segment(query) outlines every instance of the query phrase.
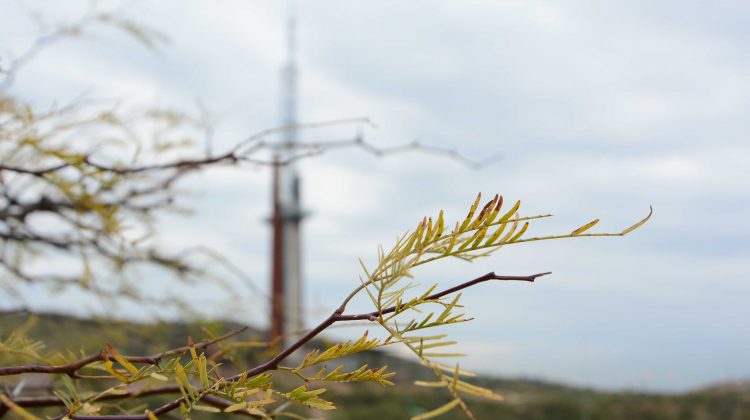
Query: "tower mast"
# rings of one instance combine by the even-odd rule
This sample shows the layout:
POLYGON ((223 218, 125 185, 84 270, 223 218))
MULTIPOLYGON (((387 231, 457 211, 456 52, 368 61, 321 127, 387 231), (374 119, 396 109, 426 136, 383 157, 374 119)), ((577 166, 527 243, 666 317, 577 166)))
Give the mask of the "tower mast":
POLYGON ((273 340, 287 333, 300 330, 304 327, 304 321, 302 301, 300 225, 302 218, 299 175, 294 163, 288 160, 293 156, 297 138, 297 76, 296 53, 296 20, 292 4, 290 11, 286 26, 287 38, 287 60, 282 70, 281 125, 286 128, 274 153, 273 181, 272 253, 271 322, 268 339, 273 340))

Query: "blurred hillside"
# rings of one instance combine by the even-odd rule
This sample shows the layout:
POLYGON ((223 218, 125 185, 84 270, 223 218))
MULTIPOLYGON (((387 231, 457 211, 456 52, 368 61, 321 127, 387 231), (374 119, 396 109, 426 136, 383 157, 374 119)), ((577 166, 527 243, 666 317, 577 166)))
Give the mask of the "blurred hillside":
MULTIPOLYGON (((478 419, 510 419, 601 420, 638 419, 735 420, 750 419, 750 383, 721 384, 681 394, 664 394, 632 392, 609 392, 525 379, 505 379, 479 376, 473 382, 494 390, 506 398, 505 402, 469 401, 470 405, 478 419)), ((49 350, 80 349, 85 353, 95 352, 107 341, 124 353, 131 354, 149 354, 184 345, 188 334, 196 340, 238 328, 237 324, 225 322, 139 324, 121 321, 79 319, 58 315, 32 315, 16 312, 0 313, 0 339, 4 339, 11 331, 21 327, 29 337, 44 342, 49 350)), ((330 413, 330 419, 396 419, 407 418, 437 406, 449 399, 443 392, 411 385, 414 379, 430 378, 430 373, 415 363, 379 352, 372 352, 359 356, 358 363, 363 361, 373 366, 387 364, 398 373, 395 379, 400 387, 388 388, 371 384, 338 384, 330 387, 326 396, 334 402, 339 409, 330 413)), ((242 352, 242 360, 235 360, 239 366, 249 366, 265 357, 263 348, 242 352)), ((243 339, 262 339, 262 331, 249 329, 242 334, 243 339)), ((10 355, 0 354, 0 366, 19 362, 10 355)), ((457 410, 439 418, 462 419, 464 415, 457 410)), ((17 382, 19 377, 7 377, 2 380, 3 385, 17 382)), ((45 392, 43 384, 36 383, 40 396, 45 392)), ((152 403, 163 401, 170 397, 153 397, 152 403)), ((195 413, 202 418, 212 418, 210 413, 195 413)), ((289 387, 296 386, 290 380, 289 387)))

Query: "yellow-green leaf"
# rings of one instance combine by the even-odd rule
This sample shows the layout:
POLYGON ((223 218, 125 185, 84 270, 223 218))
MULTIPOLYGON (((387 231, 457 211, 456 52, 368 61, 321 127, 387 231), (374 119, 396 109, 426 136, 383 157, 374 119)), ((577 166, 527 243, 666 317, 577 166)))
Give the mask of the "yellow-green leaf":
POLYGON ((111 344, 107 343, 106 348, 107 352, 113 356, 118 363, 119 363, 132 374, 134 375, 138 373, 138 369, 122 356, 111 344))
POLYGON ((189 350, 191 354, 192 359, 195 360, 198 358, 195 347, 194 348, 194 343, 191 336, 188 336, 188 342, 189 350))
POLYGON ((468 214, 465 219, 461 225, 459 229, 460 232, 463 232, 466 227, 468 227, 469 224, 478 206, 481 199, 481 192, 480 192, 475 200, 468 213, 468 214))
POLYGON ((192 406, 192 409, 198 410, 199 411, 215 413, 219 413, 222 411, 221 410, 215 407, 197 404, 192 406))
POLYGON ((109 358, 108 354, 106 352, 102 352, 103 357, 106 370, 113 376, 119 380, 126 383, 128 382, 128 378, 120 373, 114 368, 113 364, 109 358))
POLYGON ((508 242, 511 243, 516 241, 521 238, 521 236, 525 233, 529 226, 529 222, 525 222, 520 231, 513 236, 508 242))
POLYGON ((246 402, 242 402, 240 403, 234 404, 229 406, 224 409, 224 412, 231 412, 238 411, 244 409, 248 407, 248 403, 246 402))
POLYGON ((169 380, 169 378, 167 376, 154 372, 149 375, 152 377, 152 378, 163 382, 168 382, 169 380))
POLYGON ((42 420, 42 419, 32 414, 21 407, 15 403, 9 398, 6 395, 0 394, 0 401, 5 405, 10 408, 13 412, 19 416, 24 420, 42 420))
MULTIPOLYGON (((440 369, 447 372, 454 372, 454 368, 434 361, 424 360, 420 360, 420 364, 431 367, 440 369)), ((474 377, 477 375, 472 372, 459 369, 458 372, 460 375, 474 377)))
POLYGON ((629 233, 638 228, 647 222, 651 217, 653 213, 653 209, 650 205, 650 211, 646 218, 645 218, 637 223, 626 229, 621 233, 624 235, 628 233, 629 233))
POLYGON ((456 398, 451 401, 435 409, 417 416, 412 417, 411 420, 421 420, 433 418, 448 412, 460 404, 460 399, 456 398))
POLYGON ((198 365, 200 381, 203 388, 209 388, 209 383, 207 367, 207 361, 204 354, 201 353, 198 360, 198 365))
POLYGON ((571 232, 571 236, 576 236, 581 234, 588 230, 594 226, 601 220, 597 219, 596 219, 576 229, 571 232))

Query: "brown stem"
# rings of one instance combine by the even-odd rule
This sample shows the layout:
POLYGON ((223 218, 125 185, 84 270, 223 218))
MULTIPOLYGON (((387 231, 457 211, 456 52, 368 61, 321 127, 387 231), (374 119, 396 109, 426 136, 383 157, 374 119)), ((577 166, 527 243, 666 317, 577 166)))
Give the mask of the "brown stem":
MULTIPOLYGON (((515 281, 522 281, 533 282, 539 277, 550 274, 552 272, 547 272, 526 276, 499 276, 492 272, 482 276, 434 294, 428 296, 424 300, 437 300, 445 296, 474 285, 490 280, 515 281)), ((374 311, 369 313, 352 315, 341 315, 337 317, 336 321, 372 320, 380 315, 395 312, 397 307, 393 306, 379 311, 374 311)))

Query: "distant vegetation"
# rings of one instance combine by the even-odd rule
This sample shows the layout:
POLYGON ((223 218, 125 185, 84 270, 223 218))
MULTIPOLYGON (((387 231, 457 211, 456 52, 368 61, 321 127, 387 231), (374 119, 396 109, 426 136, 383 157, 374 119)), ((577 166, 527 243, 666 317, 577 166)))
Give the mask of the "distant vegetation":
MULTIPOLYGON (((478 419, 577 420, 663 419, 686 420, 739 420, 750 419, 750 384, 727 384, 680 394, 628 393, 612 393, 529 380, 477 377, 474 382, 505 396, 505 401, 499 402, 477 399, 470 402, 472 410, 478 419)), ((175 323, 137 324, 126 322, 83 320, 57 315, 30 315, 16 312, 0 314, 0 336, 21 325, 27 325, 29 337, 37 339, 44 338, 51 351, 83 347, 88 353, 100 347, 103 341, 108 341, 129 354, 146 354, 182 345, 186 336, 203 338, 207 330, 217 332, 235 329, 238 324, 217 322, 186 324, 175 323), (142 333, 144 338, 138 341, 128 340, 136 332, 142 333)), ((423 366, 377 352, 368 352, 357 361, 386 363, 399 373, 392 379, 400 386, 393 388, 370 384, 358 384, 354 386, 332 386, 326 395, 339 409, 331 412, 330 419, 367 419, 379 420, 408 418, 450 400, 450 395, 411 385, 413 380, 420 379, 426 373, 423 366)), ((238 364, 252 365, 263 355, 264 349, 252 349, 244 352, 238 364)), ((461 419, 465 416, 459 411, 445 413, 440 419, 461 419)), ((265 334, 259 331, 245 331, 242 339, 260 338, 265 334)), ((0 355, 0 365, 8 365, 7 355, 0 355)), ((212 418, 210 413, 200 413, 194 418, 212 418)), ((148 402, 158 403, 162 397, 148 402)), ((60 412, 57 408, 49 414, 60 412)))

